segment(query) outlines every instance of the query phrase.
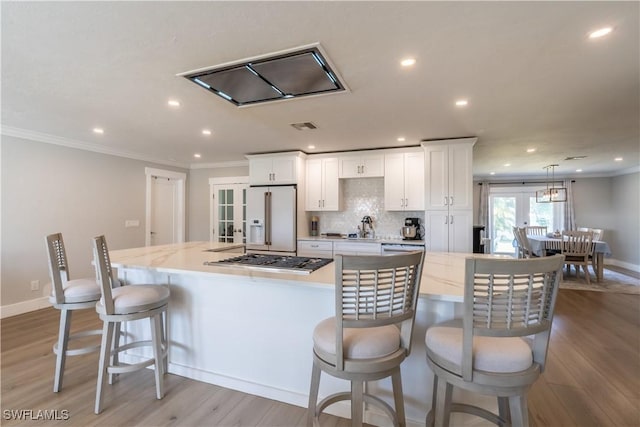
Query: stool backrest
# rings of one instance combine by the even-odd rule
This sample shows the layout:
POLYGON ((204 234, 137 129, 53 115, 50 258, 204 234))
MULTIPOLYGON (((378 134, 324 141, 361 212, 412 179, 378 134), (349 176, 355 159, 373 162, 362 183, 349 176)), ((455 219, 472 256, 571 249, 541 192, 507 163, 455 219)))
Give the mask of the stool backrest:
POLYGON ((61 233, 57 233, 46 236, 46 241, 47 246, 49 271, 52 284, 52 290, 57 304, 63 304, 65 300, 64 297, 63 283, 67 282, 70 279, 66 253, 63 238, 61 233))
POLYGON ((425 252, 419 251, 399 255, 369 256, 335 255, 336 287, 336 349, 338 369, 343 365, 343 328, 366 328, 395 324, 399 325, 401 333, 401 345, 405 350, 407 356, 410 352, 412 332, 425 252))
POLYGON ((94 260, 96 272, 96 280, 101 289, 102 299, 106 314, 114 314, 114 306, 112 294, 112 289, 115 285, 113 279, 111 264, 105 236, 104 235, 93 238, 93 244, 94 260))
POLYGON ((463 350, 462 373, 465 381, 472 381, 473 361, 473 336, 516 337, 534 335, 533 358, 543 369, 546 358, 549 337, 555 304, 565 256, 555 255, 548 257, 522 259, 490 258, 467 258, 465 265, 465 286, 463 332, 463 350))

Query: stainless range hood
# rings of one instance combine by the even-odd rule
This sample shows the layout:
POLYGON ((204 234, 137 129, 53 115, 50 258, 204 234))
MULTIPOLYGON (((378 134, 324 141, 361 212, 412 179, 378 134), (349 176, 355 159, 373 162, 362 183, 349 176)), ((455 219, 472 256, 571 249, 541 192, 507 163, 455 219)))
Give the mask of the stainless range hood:
POLYGON ((343 92, 348 90, 329 62, 318 43, 315 44, 234 62, 178 74, 239 107, 306 96, 343 92))

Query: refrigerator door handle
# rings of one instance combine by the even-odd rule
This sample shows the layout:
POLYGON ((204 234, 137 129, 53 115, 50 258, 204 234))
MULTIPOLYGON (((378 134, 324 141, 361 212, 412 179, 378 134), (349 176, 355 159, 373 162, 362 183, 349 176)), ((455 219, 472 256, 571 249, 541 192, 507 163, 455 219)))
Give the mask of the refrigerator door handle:
POLYGON ((272 192, 264 192, 265 202, 264 204, 265 208, 265 245, 271 245, 271 196, 272 192))

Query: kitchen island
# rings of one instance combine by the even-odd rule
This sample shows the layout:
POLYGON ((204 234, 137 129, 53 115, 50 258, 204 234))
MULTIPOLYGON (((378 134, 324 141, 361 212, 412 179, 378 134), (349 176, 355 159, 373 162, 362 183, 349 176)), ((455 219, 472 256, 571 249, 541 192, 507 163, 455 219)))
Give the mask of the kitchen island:
MULTIPOLYGON (((111 262, 126 284, 150 283, 169 286, 171 291, 168 316, 169 358, 169 372, 194 379, 304 407, 307 403, 312 361, 312 333, 317 322, 334 315, 334 262, 310 274, 257 270, 209 263, 238 255, 224 251, 238 251, 238 245, 204 242, 187 243, 110 251, 111 262)), ((450 319, 462 313, 464 269, 464 259, 469 256, 485 257, 489 255, 450 253, 426 253, 411 356, 402 364, 402 376, 408 425, 422 425, 431 401, 432 374, 426 365, 424 339, 426 328, 431 324, 450 319)), ((329 376, 322 376, 319 396, 348 389, 348 383, 329 376)), ((369 385, 376 394, 392 403, 391 385, 387 379, 369 385)), ((364 415, 367 422, 379 425, 389 425, 389 420, 372 408, 364 415)), ((328 412, 345 417, 350 417, 348 403, 343 402, 328 408, 328 412)), ((137 337, 143 336, 146 325, 127 324, 127 333, 137 337)))

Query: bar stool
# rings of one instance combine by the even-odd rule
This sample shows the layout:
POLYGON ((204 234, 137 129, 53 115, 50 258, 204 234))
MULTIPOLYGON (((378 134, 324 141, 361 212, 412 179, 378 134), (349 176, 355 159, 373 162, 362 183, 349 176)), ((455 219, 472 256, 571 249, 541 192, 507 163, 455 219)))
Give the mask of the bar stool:
POLYGON ((85 331, 74 334, 70 334, 71 317, 74 310, 93 308, 100 297, 100 288, 94 279, 83 278, 71 280, 63 238, 61 232, 46 236, 46 241, 49 263, 49 271, 52 284, 52 292, 49 299, 55 309, 60 309, 60 318, 58 338, 53 347, 53 351, 56 356, 56 364, 53 391, 58 393, 62 386, 66 357, 85 354, 96 351, 101 347, 97 345, 90 345, 79 348, 69 349, 69 341, 93 335, 100 335, 102 330, 93 330, 85 331))
POLYGON ((393 421, 394 426, 405 426, 405 420, 400 365, 410 352, 413 326, 425 252, 410 252, 405 254, 381 256, 349 256, 337 255, 335 261, 336 285, 335 289, 336 316, 324 320, 317 325, 313 334, 313 364, 309 400, 307 426, 314 425, 325 407, 342 400, 351 400, 351 426, 361 426, 363 419, 363 402, 374 404, 385 412, 393 421), (317 404, 321 371, 351 382, 351 392, 336 393, 326 397, 317 404), (391 376, 395 410, 385 401, 364 391, 364 383, 391 376))
POLYGON ((162 399, 164 395, 163 384, 163 377, 166 370, 165 366, 168 348, 163 320, 166 314, 170 293, 167 287, 159 285, 134 285, 115 287, 105 236, 100 236, 93 239, 94 258, 96 269, 97 282, 100 286, 102 297, 96 305, 96 310, 103 322, 102 340, 96 394, 95 413, 99 414, 102 410, 106 376, 109 375, 109 384, 113 382, 113 375, 135 371, 154 364, 155 371, 156 393, 157 399, 162 399), (120 345, 120 332, 121 322, 150 318, 151 340, 142 340, 120 345), (153 350, 153 357, 134 364, 123 364, 118 361, 118 354, 123 351, 144 346, 151 346, 153 350))

